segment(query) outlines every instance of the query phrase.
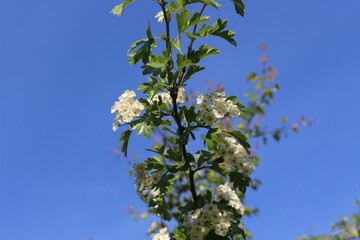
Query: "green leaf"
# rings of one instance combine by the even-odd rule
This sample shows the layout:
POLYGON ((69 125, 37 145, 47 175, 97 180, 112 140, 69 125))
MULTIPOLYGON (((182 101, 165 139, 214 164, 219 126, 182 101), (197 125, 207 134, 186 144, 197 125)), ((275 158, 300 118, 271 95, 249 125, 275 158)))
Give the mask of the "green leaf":
POLYGON ((187 66, 197 65, 197 63, 194 63, 190 60, 192 59, 187 59, 185 55, 183 54, 178 53, 177 56, 177 66, 179 70, 187 66))
POLYGON ((233 224, 232 223, 231 227, 236 233, 241 235, 243 238, 244 239, 246 239, 246 234, 245 230, 241 227, 237 226, 239 225, 233 224))
POLYGON ((172 190, 172 185, 174 182, 173 180, 174 176, 173 174, 169 174, 161 178, 159 182, 155 185, 155 190, 158 189, 159 189, 161 193, 165 193, 173 191, 172 190))
POLYGON ((126 158, 127 156, 127 150, 130 137, 130 136, 132 132, 132 130, 127 130, 123 132, 122 131, 120 138, 119 143, 123 143, 121 147, 121 150, 124 154, 126 158))
POLYGON ((162 128, 162 130, 172 133, 173 135, 177 135, 174 131, 165 126, 160 127, 162 128))
POLYGON ((209 16, 205 16, 201 17, 201 14, 197 12, 195 13, 194 13, 186 27, 186 29, 187 29, 200 23, 205 22, 210 20, 210 17, 209 16))
POLYGON ((157 215, 160 215, 164 220, 169 221, 171 220, 171 216, 169 212, 170 208, 168 204, 167 203, 164 198, 155 198, 151 199, 149 203, 149 207, 154 207, 156 211, 155 211, 157 215))
POLYGON ((209 16, 203 16, 202 18, 200 13, 194 13, 189 20, 189 12, 186 10, 184 10, 177 14, 176 15, 178 30, 179 34, 180 34, 186 30, 200 23, 205 22, 210 20, 209 16))
POLYGON ((238 97, 234 95, 230 95, 225 99, 228 100, 229 100, 233 102, 236 102, 237 98, 238 97))
POLYGON ((226 176, 224 171, 221 167, 220 168, 218 164, 214 164, 209 168, 224 176, 225 177, 226 176))
POLYGON ((212 0, 186 0, 186 4, 197 3, 203 3, 213 7, 217 9, 218 10, 221 8, 218 8, 222 6, 218 3, 212 0))
POLYGON ((130 129, 132 130, 136 129, 136 131, 137 135, 143 134, 142 135, 147 138, 151 138, 151 134, 152 134, 151 128, 152 128, 150 124, 149 125, 147 119, 143 120, 142 118, 142 120, 133 122, 136 124, 130 129))
POLYGON ((150 50, 155 47, 156 47, 156 44, 151 32, 150 26, 150 22, 149 21, 148 26, 146 31, 148 39, 142 39, 132 44, 130 49, 128 50, 133 52, 133 53, 128 55, 132 57, 131 61, 129 61, 131 65, 135 64, 141 60, 145 65, 149 62, 152 51, 150 50), (138 50, 133 50, 138 47, 141 46, 138 50))
POLYGON ((217 49, 213 48, 211 48, 209 44, 202 44, 197 51, 193 51, 189 54, 189 58, 193 60, 193 62, 198 62, 202 59, 209 56, 215 55, 220 53, 217 49))
POLYGON ((202 37, 200 35, 195 33, 196 34, 194 34, 190 32, 186 31, 185 33, 191 40, 195 40, 199 38, 200 37, 202 37))
POLYGON ((179 150, 173 151, 175 150, 170 149, 168 151, 167 149, 167 153, 165 156, 164 154, 165 158, 179 162, 183 161, 182 160, 182 152, 179 150))
POLYGON ((161 75, 165 75, 166 66, 166 62, 163 56, 159 55, 151 55, 150 58, 149 63, 140 67, 144 69, 143 71, 143 75, 146 75, 152 73, 153 76, 161 75))
POLYGON ((195 112, 195 107, 193 106, 191 106, 190 109, 184 108, 184 113, 186 121, 188 125, 188 126, 193 122, 196 120, 197 116, 197 114, 195 112))
POLYGON ((181 2, 180 2, 179 6, 173 1, 172 1, 169 6, 166 10, 166 13, 169 15, 174 12, 183 10, 183 6, 181 2))
POLYGON ((173 231, 174 235, 173 237, 177 240, 186 240, 187 236, 186 238, 185 230, 182 228, 174 228, 173 231))
POLYGON ((193 74, 194 74, 205 69, 205 67, 201 67, 197 65, 193 65, 189 67, 186 74, 185 73, 184 79, 185 81, 191 78, 193 74))
POLYGON ((227 20, 222 19, 218 19, 211 27, 211 32, 210 30, 209 34, 220 37, 226 40, 233 45, 236 46, 237 44, 234 38, 233 37, 235 34, 235 32, 228 30, 224 30, 227 25, 227 20))
POLYGON ((176 14, 177 23, 178 27, 178 30, 179 34, 186 30, 188 25, 189 12, 186 10, 182 11, 180 13, 176 14))
POLYGON ((110 13, 114 13, 113 14, 118 16, 120 17, 123 12, 125 7, 130 3, 134 2, 136 0, 125 0, 124 2, 116 6, 112 9, 110 13))
POLYGON ((197 208, 202 208, 205 204, 213 202, 212 201, 212 192, 208 190, 207 190, 206 194, 200 196, 199 199, 197 203, 197 208))
POLYGON ((162 70, 162 67, 159 68, 151 66, 150 64, 146 65, 142 65, 144 66, 140 67, 144 69, 142 73, 144 75, 152 74, 154 76, 159 76, 164 77, 166 74, 166 72, 162 70))
POLYGON ((279 141, 281 137, 281 131, 280 130, 276 130, 273 134, 273 138, 277 141, 279 141))
POLYGON ((191 153, 187 153, 185 160, 189 163, 191 163, 195 162, 195 158, 194 157, 191 153))
POLYGON ((286 123, 288 120, 288 118, 281 118, 278 120, 282 123, 286 123))
POLYGON ((147 65, 148 65, 155 68, 160 68, 164 67, 165 61, 163 57, 164 56, 156 55, 151 57, 151 62, 148 63, 147 65))
POLYGON ((202 166, 204 163, 209 161, 214 154, 210 153, 212 152, 204 151, 199 151, 195 154, 200 154, 200 155, 197 162, 198 168, 202 167, 202 166))
POLYGON ((160 155, 163 155, 165 151, 165 146, 166 144, 163 145, 159 148, 147 149, 145 150, 156 153, 160 155))
POLYGON ((250 185, 251 179, 248 177, 239 172, 235 171, 234 171, 229 174, 230 180, 233 184, 234 186, 234 188, 238 188, 241 192, 245 193, 246 192, 246 188, 250 185))
POLYGON ((251 82, 255 81, 257 78, 257 74, 255 72, 251 72, 253 73, 250 73, 246 80, 246 81, 251 82))
POLYGON ((178 34, 176 38, 172 40, 172 44, 176 50, 177 49, 181 54, 182 52, 182 48, 181 50, 182 46, 181 48, 180 34, 179 36, 178 34))
POLYGON ((160 159, 154 158, 149 158, 145 160, 144 163, 146 163, 147 169, 147 171, 153 170, 157 171, 161 171, 165 169, 166 169, 166 167, 162 162, 160 159))
POLYGON ((129 50, 128 48, 128 52, 130 52, 139 46, 142 45, 148 41, 148 38, 146 38, 138 40, 131 44, 129 50))
POLYGON ((187 145, 188 143, 190 134, 189 131, 185 131, 184 133, 180 135, 176 142, 177 143, 184 144, 182 145, 187 145))
POLYGON ((218 138, 218 134, 222 131, 218 128, 209 128, 209 129, 204 139, 204 145, 211 151, 215 151, 217 148, 217 144, 219 140, 218 138))
POLYGON ((203 25, 202 25, 200 29, 198 34, 200 34, 198 35, 202 37, 206 37, 208 36, 210 31, 211 31, 212 27, 205 24, 203 25))
POLYGON ((236 13, 242 16, 244 16, 245 12, 245 6, 242 0, 231 0, 234 4, 235 9, 236 13))
POLYGON ((146 94, 146 95, 148 99, 152 99, 154 95, 160 91, 160 90, 157 83, 158 83, 158 79, 154 77, 148 77, 149 81, 138 85, 138 90, 143 90, 143 93, 146 94))

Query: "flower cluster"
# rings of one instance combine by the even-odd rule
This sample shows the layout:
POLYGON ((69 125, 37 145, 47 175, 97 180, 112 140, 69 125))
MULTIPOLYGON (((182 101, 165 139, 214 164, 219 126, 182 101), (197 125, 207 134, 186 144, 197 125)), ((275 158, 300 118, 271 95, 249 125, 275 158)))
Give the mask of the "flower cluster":
POLYGON ((211 226, 215 225, 215 234, 222 236, 226 236, 228 232, 232 222, 236 221, 224 211, 219 210, 216 204, 212 204, 208 203, 202 208, 196 210, 187 216, 187 218, 185 222, 185 226, 188 234, 192 240, 203 240, 203 234, 206 230, 205 229, 206 226, 211 226))
POLYGON ((160 228, 159 233, 155 234, 152 239, 153 240, 170 240, 170 237, 168 232, 167 231, 167 227, 161 229, 160 228))
POLYGON ((156 173, 148 174, 146 171, 146 164, 144 163, 136 163, 133 168, 135 173, 135 179, 136 177, 135 184, 138 195, 140 196, 143 201, 147 201, 146 196, 142 192, 150 188, 153 184, 157 184, 160 180, 161 176, 160 175, 156 173))
POLYGON ((234 190, 230 187, 229 183, 227 183, 223 185, 219 185, 216 189, 215 199, 216 201, 220 201, 224 199, 228 201, 229 201, 229 205, 235 209, 241 215, 245 214, 244 213, 244 208, 238 196, 234 190))
POLYGON ((135 116, 139 116, 144 107, 139 101, 134 99, 136 95, 135 91, 127 90, 119 97, 119 101, 116 101, 112 107, 111 108, 111 113, 116 113, 115 118, 116 122, 113 125, 113 129, 115 132, 118 128, 118 123, 129 123, 135 116))
MULTIPOLYGON (((161 92, 163 93, 158 93, 154 95, 152 99, 149 100, 150 104, 152 104, 159 101, 159 96, 161 99, 161 101, 167 105, 172 105, 172 99, 169 92, 161 92)), ((177 96, 177 103, 181 103, 185 102, 186 99, 185 90, 184 88, 179 88, 179 90, 177 96)))
POLYGON ((224 92, 215 91, 205 95, 201 93, 197 98, 197 102, 199 110, 199 117, 203 119, 206 124, 211 125, 218 119, 223 117, 229 113, 233 117, 237 117, 240 115, 240 111, 237 105, 230 100, 226 100, 224 92))
POLYGON ((218 153, 221 157, 223 157, 230 166, 238 167, 241 173, 248 176, 252 171, 254 167, 251 161, 250 162, 248 158, 246 158, 248 154, 247 153, 246 149, 239 143, 237 141, 234 137, 225 137, 225 141, 220 147, 218 153))

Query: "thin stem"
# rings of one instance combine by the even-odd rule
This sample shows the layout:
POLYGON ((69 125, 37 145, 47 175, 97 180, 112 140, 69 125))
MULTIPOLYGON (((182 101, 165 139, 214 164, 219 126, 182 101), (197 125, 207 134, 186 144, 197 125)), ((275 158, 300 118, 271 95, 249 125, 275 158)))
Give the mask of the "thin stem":
MULTIPOLYGON (((186 71, 186 67, 184 67, 178 79, 179 79, 178 83, 174 81, 172 86, 169 90, 172 99, 173 111, 173 117, 178 127, 177 131, 177 135, 179 138, 183 135, 185 128, 182 124, 178 109, 177 103, 178 91, 182 84, 182 79, 186 71)), ((165 40, 166 44, 166 48, 171 54, 170 30, 170 20, 166 12, 166 2, 159 2, 163 13, 166 26, 166 35, 165 40)), ((194 203, 195 207, 197 206, 197 197, 194 178, 194 175, 196 171, 189 168, 189 175, 190 189, 194 203)), ((184 162, 186 160, 187 152, 185 144, 179 143, 179 147, 181 150, 184 162)), ((168 81, 171 82, 169 78, 171 77, 170 74, 171 69, 170 68, 170 61, 167 67, 166 73, 167 72, 168 81)), ((188 51, 187 55, 189 55, 192 50, 193 42, 194 44, 194 39, 192 39, 188 47, 188 51)), ((199 13, 202 14, 206 6, 204 3, 199 13)), ((196 24, 193 29, 193 34, 195 34, 197 28, 196 24)))
POLYGON ((161 3, 160 4, 161 8, 163 13, 166 26, 166 40, 165 38, 166 43, 166 47, 169 51, 170 49, 170 19, 169 19, 167 14, 166 11, 166 7, 165 9, 166 4, 167 3, 163 2, 161 3))
MULTIPOLYGON (((178 137, 181 137, 184 132, 185 128, 184 127, 181 123, 181 120, 178 112, 177 101, 177 95, 178 88, 175 87, 170 89, 170 95, 172 99, 173 109, 173 117, 178 127, 177 133, 178 137)), ((197 197, 194 179, 194 175, 195 171, 190 168, 189 171, 189 175, 190 189, 193 199, 195 207, 197 206, 197 197)), ((182 152, 183 160, 186 161, 187 152, 185 144, 179 143, 179 146, 182 152)))
MULTIPOLYGON (((192 47, 195 40, 196 39, 191 39, 190 43, 188 47, 188 51, 187 55, 188 54, 192 51, 192 47)), ((200 13, 200 17, 201 16, 207 4, 204 3, 202 6, 202 7, 199 12, 200 13)), ((195 34, 197 29, 198 24, 196 24, 193 29, 192 34, 195 34)))
MULTIPOLYGON (((182 84, 182 80, 186 71, 188 70, 186 69, 188 68, 184 67, 181 72, 178 79, 179 79, 179 83, 182 84)), ((189 55, 191 53, 194 41, 195 41, 195 39, 191 39, 190 43, 189 43, 187 55, 189 55)), ((201 8, 199 12, 201 16, 207 4, 204 3, 201 8)), ((193 28, 192 34, 194 35, 196 32, 198 24, 196 24, 193 28)))
MULTIPOLYGON (((169 19, 167 14, 166 11, 166 2, 164 1, 163 0, 160 4, 164 17, 164 19, 166 27, 166 35, 165 39, 166 43, 166 50, 167 50, 169 55, 171 55, 172 49, 171 43, 170 40, 170 23, 171 19, 169 19)), ((171 82, 170 78, 171 78, 171 63, 170 59, 167 63, 166 69, 166 73, 168 82, 169 84, 171 82)))

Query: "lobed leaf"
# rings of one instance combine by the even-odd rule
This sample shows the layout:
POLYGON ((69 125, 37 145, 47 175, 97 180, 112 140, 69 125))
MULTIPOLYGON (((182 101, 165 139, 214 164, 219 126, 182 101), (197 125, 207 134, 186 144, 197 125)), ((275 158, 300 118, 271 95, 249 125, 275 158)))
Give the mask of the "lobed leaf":
POLYGON ((245 12, 245 6, 242 0, 231 0, 234 4, 235 9, 236 13, 242 16, 244 16, 245 12))
POLYGON ((234 186, 234 188, 238 188, 241 192, 245 193, 246 192, 246 188, 250 185, 251 179, 248 177, 239 172, 235 171, 234 171, 229 174, 230 180, 233 184, 234 186))
POLYGON ((124 2, 116 6, 112 9, 110 13, 114 13, 113 14, 118 16, 120 17, 123 12, 125 7, 130 3, 134 2, 136 0, 125 0, 124 2))
POLYGON ((228 30, 224 30, 227 25, 227 20, 222 19, 218 19, 211 27, 211 29, 209 32, 209 34, 220 37, 226 40, 233 45, 236 46, 237 44, 234 38, 233 37, 235 34, 235 32, 228 30))

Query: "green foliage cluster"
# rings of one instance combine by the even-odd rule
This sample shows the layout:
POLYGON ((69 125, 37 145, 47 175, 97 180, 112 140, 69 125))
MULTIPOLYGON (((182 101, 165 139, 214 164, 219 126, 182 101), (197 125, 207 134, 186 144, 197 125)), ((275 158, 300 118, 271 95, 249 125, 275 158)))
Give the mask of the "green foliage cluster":
MULTIPOLYGON (((267 67, 265 54, 262 59, 263 69, 260 74, 251 73, 246 81, 257 84, 246 95, 250 102, 246 105, 241 104, 235 96, 227 96, 225 100, 238 108, 240 115, 240 123, 236 122, 231 114, 227 113, 221 118, 210 124, 201 117, 199 106, 192 101, 193 97, 188 95, 185 103, 179 101, 180 93, 196 73, 205 69, 200 63, 202 59, 221 53, 205 42, 195 49, 193 42, 203 40, 208 36, 221 38, 233 45, 237 45, 233 31, 227 29, 227 20, 220 18, 213 21, 209 16, 202 16, 207 6, 220 10, 221 5, 213 0, 154 0, 161 10, 157 15, 159 22, 164 23, 164 32, 154 37, 149 21, 146 30, 146 37, 131 44, 129 54, 129 65, 141 64, 142 74, 147 77, 147 81, 138 85, 138 90, 142 91, 146 97, 138 100, 144 108, 145 113, 128 122, 116 122, 115 126, 129 126, 128 130, 123 131, 120 137, 121 149, 125 156, 129 155, 127 149, 133 132, 148 138, 158 135, 162 139, 154 143, 153 147, 147 150, 155 154, 133 168, 137 178, 145 178, 150 176, 157 179, 149 184, 139 184, 138 194, 149 206, 145 215, 151 213, 161 217, 158 225, 153 229, 154 239, 170 239, 185 240, 192 239, 185 223, 189 213, 195 214, 197 210, 206 208, 210 204, 215 205, 218 212, 230 217, 225 234, 220 234, 219 225, 216 221, 208 220, 204 222, 202 227, 203 235, 196 239, 218 240, 225 239, 243 239, 251 236, 245 229, 241 221, 244 215, 251 215, 258 211, 248 206, 244 212, 238 210, 225 199, 217 199, 213 192, 217 187, 229 183, 242 202, 249 186, 256 190, 261 181, 251 178, 236 166, 229 165, 224 158, 218 153, 226 137, 233 137, 249 154, 248 160, 256 167, 261 159, 256 156, 255 149, 250 147, 250 142, 256 142, 258 138, 265 145, 269 136, 279 141, 289 127, 285 118, 280 118, 281 127, 269 130, 267 125, 262 125, 260 119, 266 114, 265 107, 271 104, 275 92, 279 90, 279 86, 273 82, 276 71, 271 67, 267 67), (189 143, 200 138, 203 144, 202 148, 194 152, 188 150, 189 143), (167 236, 163 229, 169 220, 177 224, 167 236), (159 94, 168 93, 171 102, 166 103, 159 94), (176 21, 176 29, 171 28, 171 21, 176 21), (199 11, 194 9, 200 6, 199 11), (183 46, 186 41, 187 47, 183 46)), ((243 16, 245 10, 242 0, 232 0, 236 14, 243 16)), ((111 11, 120 17, 126 6, 136 0, 126 0, 111 11)), ((291 125, 292 130, 297 131, 297 125, 291 125)), ((267 50, 262 48, 263 53, 267 50)))
MULTIPOLYGON (((144 161, 147 172, 161 174, 160 180, 149 187, 155 191, 161 191, 147 200, 149 208, 164 220, 169 222, 173 217, 180 223, 172 235, 173 239, 184 240, 189 238, 184 232, 183 219, 189 212, 203 207, 208 203, 215 203, 219 209, 223 209, 233 216, 233 221, 226 236, 220 236, 216 234, 211 222, 205 223, 210 226, 204 239, 227 239, 236 235, 244 235, 244 231, 239 226, 242 216, 224 203, 214 201, 209 190, 202 193, 198 190, 195 181, 203 170, 216 172, 229 179, 238 190, 244 193, 251 181, 249 177, 244 176, 235 168, 224 168, 219 165, 225 160, 215 154, 219 147, 219 139, 227 135, 235 137, 249 152, 250 146, 246 136, 240 131, 224 131, 220 128, 209 125, 198 117, 198 111, 194 105, 190 106, 185 104, 181 106, 177 101, 179 90, 184 87, 194 74, 205 69, 200 63, 202 59, 219 53, 219 51, 208 44, 203 44, 197 49, 193 49, 193 42, 199 39, 210 36, 219 37, 236 46, 235 33, 227 29, 227 19, 217 19, 211 24, 206 24, 211 20, 209 16, 202 16, 205 7, 209 6, 219 10, 221 5, 213 0, 181 0, 173 1, 155 0, 161 9, 159 21, 165 23, 165 33, 160 33, 160 37, 154 37, 149 22, 146 32, 146 38, 134 42, 129 49, 129 61, 130 65, 142 63, 143 75, 148 75, 148 81, 138 86, 148 98, 139 100, 144 107, 146 112, 136 120, 126 123, 130 128, 122 133, 120 138, 121 148, 126 157, 130 137, 133 130, 147 138, 151 138, 153 130, 161 130, 166 137, 162 146, 148 149, 158 155, 144 161), (194 154, 189 152, 186 147, 189 142, 196 139, 195 132, 199 129, 206 129, 207 133, 204 138, 204 149, 198 151, 194 154), (155 103, 151 101, 157 93, 168 92, 171 98, 171 106, 164 104, 160 96, 155 103), (170 21, 177 21, 177 33, 174 38, 170 33, 170 21), (158 40, 166 44, 161 55, 155 54, 154 49, 158 47, 158 40), (184 37, 190 38, 186 53, 183 52, 182 41, 184 37), (202 4, 200 11, 196 12, 189 10, 198 3, 202 4), (186 198, 185 193, 190 190, 192 198, 186 198), (174 203, 174 191, 177 197, 174 203)), ((128 4, 134 2, 133 0, 126 0, 113 9, 112 13, 120 16, 128 4)), ((244 16, 244 3, 240 0, 233 0, 236 13, 244 16)), ((245 112, 244 107, 232 97, 226 99, 231 101, 238 106, 240 111, 245 112)))

